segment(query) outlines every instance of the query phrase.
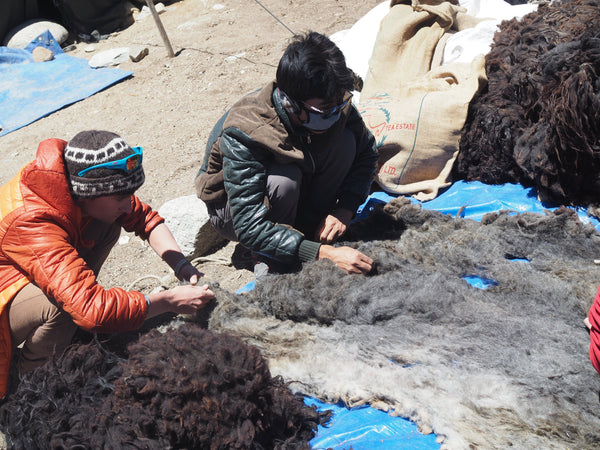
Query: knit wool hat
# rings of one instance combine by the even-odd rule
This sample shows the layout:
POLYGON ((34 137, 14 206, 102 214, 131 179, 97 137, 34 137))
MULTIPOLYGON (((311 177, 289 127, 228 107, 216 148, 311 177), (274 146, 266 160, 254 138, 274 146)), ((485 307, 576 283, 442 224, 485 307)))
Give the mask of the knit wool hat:
POLYGON ((143 169, 141 165, 129 173, 123 170, 113 169, 103 167, 91 170, 78 177, 79 172, 89 167, 99 164, 119 160, 135 153, 125 140, 118 135, 107 131, 90 130, 79 132, 70 140, 64 150, 64 159, 67 176, 72 193, 75 198, 90 198, 102 196, 132 193, 144 183, 145 177, 143 169))

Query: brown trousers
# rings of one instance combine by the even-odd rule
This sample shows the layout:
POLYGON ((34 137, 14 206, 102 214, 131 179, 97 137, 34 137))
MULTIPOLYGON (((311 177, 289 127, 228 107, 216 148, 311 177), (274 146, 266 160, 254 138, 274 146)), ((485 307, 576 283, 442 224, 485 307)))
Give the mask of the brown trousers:
MULTIPOLYGON (((70 343, 77 328, 70 315, 57 306, 54 299, 49 298, 33 283, 29 283, 13 298, 8 310, 8 315, 13 348, 23 345, 16 361, 19 372, 29 371, 43 364, 53 353, 60 354, 70 343)), ((97 221, 92 221, 83 232, 83 239, 94 241, 94 246, 90 248, 77 248, 78 253, 86 262, 89 268, 97 275, 110 252, 120 236, 121 228, 119 224, 107 224, 97 221)))

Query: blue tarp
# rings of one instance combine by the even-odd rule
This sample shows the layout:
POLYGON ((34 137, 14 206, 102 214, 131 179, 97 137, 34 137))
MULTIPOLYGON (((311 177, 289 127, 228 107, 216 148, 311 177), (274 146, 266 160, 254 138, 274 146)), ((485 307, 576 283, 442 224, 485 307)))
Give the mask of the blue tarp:
POLYGON ((419 432, 415 424, 402 418, 393 417, 386 413, 370 407, 362 407, 350 409, 343 406, 326 404, 312 398, 306 398, 304 403, 316 406, 318 410, 330 410, 333 414, 332 418, 326 427, 319 426, 316 437, 310 441, 311 447, 315 450, 331 449, 336 450, 348 449, 359 450, 426 450, 439 449, 440 445, 436 443, 436 438, 434 434, 424 435, 419 432))
POLYGON ((0 46, 0 116, 1 136, 18 129, 68 105, 84 99, 129 76, 133 73, 115 68, 90 68, 88 60, 66 55, 50 33, 46 31, 39 36, 24 49, 14 49, 0 46), (46 62, 33 63, 32 49, 39 46, 46 47, 54 53, 54 59, 46 62))
MULTIPOLYGON (((486 213, 504 210, 509 210, 517 212, 530 212, 543 213, 547 210, 551 211, 557 209, 558 205, 545 204, 538 200, 536 190, 532 188, 525 188, 518 184, 489 185, 479 182, 457 181, 449 188, 433 200, 421 203, 423 208, 479 221, 486 213)), ((370 196, 364 204, 359 208, 358 217, 365 217, 376 203, 386 203, 396 197, 383 192, 376 192, 370 196)), ((599 230, 599 220, 589 217, 585 208, 573 207, 582 223, 591 223, 599 230)), ((416 204, 421 202, 411 198, 416 204)))

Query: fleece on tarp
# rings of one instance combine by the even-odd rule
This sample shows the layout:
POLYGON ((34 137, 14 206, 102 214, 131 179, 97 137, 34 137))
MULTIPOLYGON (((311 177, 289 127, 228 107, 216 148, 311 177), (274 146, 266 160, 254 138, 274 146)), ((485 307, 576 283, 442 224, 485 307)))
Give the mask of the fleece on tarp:
POLYGON ((238 296, 219 293, 219 302, 211 317, 210 329, 231 331, 262 350, 273 373, 284 377, 296 391, 332 403, 342 400, 349 405, 370 404, 414 421, 424 432, 433 431, 448 448, 591 448, 600 445, 600 417, 597 400, 600 381, 588 358, 589 337, 583 322, 596 292, 600 269, 595 263, 600 236, 591 224, 583 224, 572 209, 560 208, 546 214, 501 212, 486 214, 479 222, 425 210, 402 197, 372 211, 368 218, 353 225, 348 242, 376 259, 376 271, 368 277, 345 274, 328 261, 309 263, 297 274, 267 275, 252 291, 238 296), (484 289, 476 288, 467 280, 472 276, 489 281, 484 289))
POLYGON ((329 413, 320 413, 291 393, 281 378, 271 376, 266 361, 257 350, 231 335, 211 333, 195 324, 187 323, 165 331, 151 330, 129 345, 125 354, 110 352, 95 343, 73 345, 61 356, 23 377, 15 393, 10 395, 0 409, 0 428, 5 432, 9 448, 20 449, 45 448, 61 449, 70 448, 108 449, 139 448, 160 450, 169 448, 208 449, 309 449, 308 441, 314 436, 317 426, 327 420, 329 413))

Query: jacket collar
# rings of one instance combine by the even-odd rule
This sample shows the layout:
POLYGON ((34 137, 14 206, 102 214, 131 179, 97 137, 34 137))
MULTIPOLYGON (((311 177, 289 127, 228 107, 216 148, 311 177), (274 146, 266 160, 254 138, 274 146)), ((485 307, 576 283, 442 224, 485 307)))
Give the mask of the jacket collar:
POLYGON ((349 115, 350 108, 343 112, 337 123, 325 133, 317 135, 310 134, 302 127, 297 128, 293 126, 276 92, 277 86, 275 82, 271 82, 262 89, 241 99, 231 110, 224 124, 224 130, 230 126, 236 127, 249 136, 254 142, 276 154, 284 155, 293 159, 297 159, 299 154, 309 150, 316 153, 323 151, 331 147, 337 140, 345 126, 349 115))
POLYGON ((60 139, 48 139, 40 142, 36 155, 36 159, 25 167, 20 182, 37 197, 61 214, 77 222, 81 221, 81 210, 75 203, 72 197, 67 179, 63 157, 63 151, 67 142, 60 139))

